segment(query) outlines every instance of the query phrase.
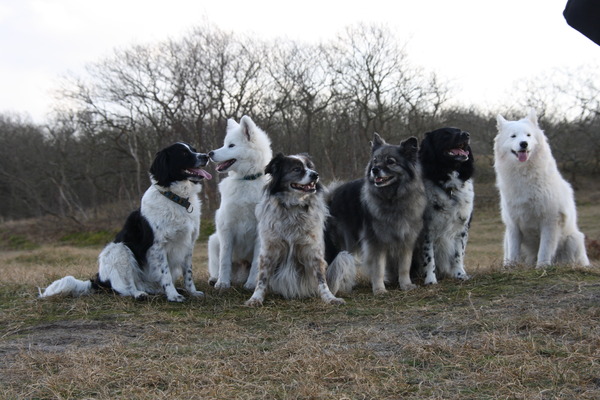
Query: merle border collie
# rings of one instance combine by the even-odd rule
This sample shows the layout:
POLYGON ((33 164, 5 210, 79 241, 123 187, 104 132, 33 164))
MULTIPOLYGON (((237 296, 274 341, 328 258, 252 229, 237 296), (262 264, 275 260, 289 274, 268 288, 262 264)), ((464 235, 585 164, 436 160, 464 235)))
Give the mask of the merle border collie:
POLYGON ((319 296, 326 304, 343 304, 344 300, 335 296, 329 288, 328 282, 337 289, 343 282, 346 273, 342 271, 328 271, 324 256, 324 224, 328 214, 317 172, 310 158, 305 154, 286 156, 279 152, 264 169, 271 179, 265 187, 262 201, 257 205, 258 232, 261 244, 257 279, 254 293, 246 303, 247 306, 262 306, 267 290, 281 295, 285 298, 302 298, 319 296))

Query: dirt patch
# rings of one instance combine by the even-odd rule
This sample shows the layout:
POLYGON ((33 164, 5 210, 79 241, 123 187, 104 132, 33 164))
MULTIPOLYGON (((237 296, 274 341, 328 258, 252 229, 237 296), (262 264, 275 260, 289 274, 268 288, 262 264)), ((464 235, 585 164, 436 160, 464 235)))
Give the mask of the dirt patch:
MULTIPOLYGON (((17 357, 24 354, 34 355, 39 352, 48 353, 59 353, 85 349, 98 349, 143 340, 146 328, 140 325, 115 321, 71 320, 62 320, 30 327, 11 333, 11 339, 0 342, 0 370, 11 371, 11 366, 17 357)), ((9 381, 15 380, 15 376, 0 374, 9 381)), ((0 378, 0 382, 5 379, 0 378)))

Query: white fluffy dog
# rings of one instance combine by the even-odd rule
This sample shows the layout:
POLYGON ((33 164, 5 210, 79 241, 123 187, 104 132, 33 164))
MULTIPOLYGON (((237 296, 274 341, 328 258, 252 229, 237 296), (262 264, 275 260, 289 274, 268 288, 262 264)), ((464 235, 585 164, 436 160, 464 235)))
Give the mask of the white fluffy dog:
POLYGON ((531 110, 528 116, 517 121, 508 121, 500 115, 497 116, 498 133, 494 143, 494 163, 501 202, 501 216, 506 227, 504 243, 504 264, 508 265, 523 262, 541 267, 555 263, 589 265, 584 243, 584 235, 578 230, 576 210, 572 187, 561 176, 546 137, 539 127, 535 111, 531 110))
POLYGON ((229 118, 224 144, 221 148, 209 152, 209 156, 217 165, 216 169, 220 172, 228 172, 228 176, 221 181, 219 185, 221 204, 215 215, 216 233, 210 236, 208 244, 209 260, 208 265, 210 277, 209 283, 214 284, 216 289, 223 290, 230 288, 231 284, 244 284, 245 289, 254 290, 258 268, 258 255, 260 247, 257 231, 256 207, 260 200, 266 181, 264 171, 272 156, 270 138, 247 116, 243 116, 239 123, 229 118))

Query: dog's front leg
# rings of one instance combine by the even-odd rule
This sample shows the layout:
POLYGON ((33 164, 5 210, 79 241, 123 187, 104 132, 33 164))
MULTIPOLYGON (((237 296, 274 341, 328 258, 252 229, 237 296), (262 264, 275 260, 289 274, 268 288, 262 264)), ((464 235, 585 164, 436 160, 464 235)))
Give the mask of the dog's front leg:
POLYGON ((519 259, 522 239, 522 234, 518 227, 512 224, 508 225, 507 223, 504 240, 504 266, 509 266, 517 264, 519 259))
POLYGON ((230 289, 231 285, 232 259, 233 249, 233 244, 230 232, 226 231, 219 235, 219 270, 217 282, 215 284, 215 289, 222 290, 230 289))
POLYGON ((398 271, 398 279, 399 285, 401 290, 405 291, 410 290, 417 288, 417 286, 412 283, 410 276, 410 270, 412 259, 412 247, 409 247, 395 257, 393 258, 399 260, 398 271))
POLYGON ((269 281, 277 266, 279 258, 272 254, 260 253, 258 276, 254 292, 250 299, 245 302, 245 305, 252 307, 262 306, 264 300, 268 289, 269 281))
POLYGON ((426 275, 424 282, 425 285, 437 284, 437 280, 435 270, 435 263, 434 246, 432 242, 428 233, 425 233, 425 237, 423 241, 422 255, 422 259, 421 261, 425 271, 426 275))
POLYGON ((163 247, 159 245, 152 245, 148 252, 148 266, 152 272, 151 276, 156 276, 158 273, 158 278, 162 291, 166 296, 169 301, 176 302, 182 302, 185 300, 184 296, 180 295, 175 288, 168 262, 168 259, 163 247))
POLYGON ((555 221, 546 224, 541 227, 540 238, 540 243, 537 256, 536 268, 542 268, 550 265, 557 250, 559 235, 559 230, 555 221))
POLYGON ((470 278, 467 274, 465 270, 464 263, 464 259, 467 241, 468 241, 468 227, 465 226, 465 229, 455 238, 454 243, 454 249, 455 251, 452 257, 450 275, 454 278, 462 280, 467 280, 470 278))
POLYGON ((256 286, 257 278, 259 267, 260 244, 260 240, 257 236, 255 243, 252 262, 248 277, 246 282, 243 287, 248 290, 254 290, 256 286))
POLYGON ((387 292, 384 281, 385 277, 385 272, 387 257, 386 252, 384 251, 372 249, 370 245, 364 242, 363 247, 363 265, 368 265, 370 270, 369 270, 373 293, 376 295, 384 294, 387 292))
POLYGON ((320 297, 325 303, 334 305, 345 304, 345 302, 342 298, 338 298, 333 295, 328 286, 326 279, 326 274, 327 264, 323 258, 318 258, 313 261, 315 266, 315 272, 318 283, 318 288, 320 297))
POLYGON ((205 296, 203 292, 196 289, 193 279, 192 268, 192 252, 189 252, 186 256, 183 265, 183 272, 184 283, 186 290, 190 295, 196 297, 200 297, 205 296))

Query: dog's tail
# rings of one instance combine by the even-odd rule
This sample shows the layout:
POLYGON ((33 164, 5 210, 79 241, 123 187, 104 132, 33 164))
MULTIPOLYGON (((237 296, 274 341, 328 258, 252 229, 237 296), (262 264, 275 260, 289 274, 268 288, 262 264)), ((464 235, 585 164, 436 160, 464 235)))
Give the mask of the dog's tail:
POLYGON ((84 295, 88 295, 94 292, 95 286, 92 280, 84 281, 79 280, 71 276, 67 276, 63 278, 55 281, 43 290, 38 287, 39 297, 42 298, 58 295, 78 297, 84 295))
POLYGON ((339 292, 344 293, 349 293, 355 285, 356 273, 356 264, 353 255, 346 251, 341 251, 335 258, 328 267, 327 272, 327 282, 330 290, 334 295, 339 292))

